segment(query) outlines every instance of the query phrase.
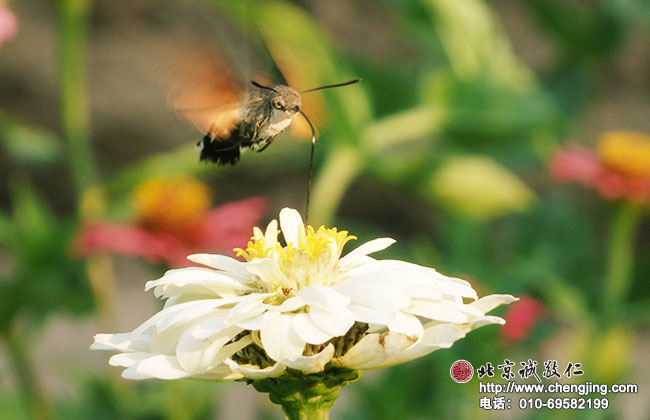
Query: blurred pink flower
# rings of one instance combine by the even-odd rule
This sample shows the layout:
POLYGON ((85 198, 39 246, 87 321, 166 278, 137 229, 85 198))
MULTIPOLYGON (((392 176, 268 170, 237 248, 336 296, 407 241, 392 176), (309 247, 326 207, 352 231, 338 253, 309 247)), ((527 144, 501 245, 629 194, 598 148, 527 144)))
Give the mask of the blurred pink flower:
POLYGON ((635 203, 650 203, 650 162, 648 156, 650 145, 650 139, 642 134, 630 132, 614 132, 602 134, 596 151, 577 145, 571 145, 557 153, 550 161, 549 168, 551 174, 557 182, 565 182, 576 181, 588 187, 596 189, 604 198, 615 200, 625 200, 635 203))
POLYGON ((18 22, 14 14, 5 7, 4 2, 0 0, 0 47, 2 46, 3 42, 15 36, 18 28, 18 22))
POLYGON ((186 256, 198 252, 219 252, 234 255, 233 248, 245 245, 250 238, 251 227, 257 225, 266 211, 267 204, 265 198, 254 197, 245 200, 229 203, 208 212, 187 228, 183 235, 179 235, 145 226, 140 223, 121 225, 104 222, 88 222, 83 226, 76 243, 76 252, 80 255, 89 255, 103 253, 108 253, 126 256, 138 256, 155 263, 164 263, 172 267, 188 266, 186 256))
POLYGON ((515 302, 509 306, 503 316, 507 323, 501 328, 500 333, 503 340, 509 343, 518 342, 527 338, 530 334, 535 326, 546 313, 546 306, 540 301, 531 297, 522 297, 519 301, 515 302))

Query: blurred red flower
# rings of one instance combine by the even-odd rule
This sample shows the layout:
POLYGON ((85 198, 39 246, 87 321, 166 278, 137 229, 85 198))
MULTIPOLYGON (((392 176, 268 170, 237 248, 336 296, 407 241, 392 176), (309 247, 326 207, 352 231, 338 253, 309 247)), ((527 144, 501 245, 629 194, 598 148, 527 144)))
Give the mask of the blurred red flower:
POLYGON ((535 326, 546 314, 546 307, 541 301, 527 296, 520 298, 520 300, 511 304, 506 310, 503 316, 507 323, 500 329, 500 333, 503 340, 509 343, 519 342, 527 338, 530 334, 535 326))
POLYGON ((252 227, 257 225, 266 211, 267 203, 261 196, 226 204, 214 209, 209 210, 209 191, 206 186, 193 178, 183 177, 151 179, 139 186, 134 193, 134 205, 139 218, 130 224, 118 224, 102 221, 89 221, 84 224, 77 238, 75 250, 80 255, 107 253, 126 256, 138 256, 155 263, 164 263, 172 267, 188 266, 187 256, 194 253, 216 252, 234 255, 233 248, 245 245, 249 239, 252 227))
POLYGON ((624 200, 636 203, 650 203, 650 137, 639 133, 622 131, 602 134, 599 139, 598 146, 596 151, 574 144, 558 152, 551 160, 549 169, 556 181, 561 182, 575 181, 597 190, 605 199, 624 200))

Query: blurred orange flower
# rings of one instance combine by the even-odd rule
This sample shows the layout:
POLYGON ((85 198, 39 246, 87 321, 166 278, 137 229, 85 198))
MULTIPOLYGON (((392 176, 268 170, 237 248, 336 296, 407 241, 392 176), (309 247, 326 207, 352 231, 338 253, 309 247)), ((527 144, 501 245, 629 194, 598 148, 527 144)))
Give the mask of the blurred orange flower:
POLYGON ((577 145, 572 145, 556 154, 550 162, 550 171, 556 181, 561 182, 577 181, 589 187, 597 189, 605 199, 626 200, 635 203, 650 203, 650 136, 639 133, 626 131, 604 133, 600 136, 596 151, 577 145))
POLYGON ((267 204, 265 198, 257 197, 226 204, 210 210, 210 196, 208 187, 196 179, 185 176, 177 176, 147 180, 135 189, 132 197, 138 220, 131 223, 122 225, 103 221, 89 221, 84 224, 76 242, 76 252, 81 255, 105 253, 127 256, 139 256, 155 263, 162 262, 172 267, 187 266, 186 256, 198 252, 223 252, 233 255, 233 248, 245 245, 249 239, 251 227, 259 223, 266 210, 267 204))

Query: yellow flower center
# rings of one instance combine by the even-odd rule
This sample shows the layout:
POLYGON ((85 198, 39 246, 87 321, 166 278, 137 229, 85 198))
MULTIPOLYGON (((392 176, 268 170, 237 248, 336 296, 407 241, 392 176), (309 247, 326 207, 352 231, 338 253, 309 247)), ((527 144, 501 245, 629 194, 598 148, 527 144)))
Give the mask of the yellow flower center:
POLYGON ((632 176, 646 177, 650 176, 650 136, 640 133, 628 131, 618 131, 601 134, 598 144, 598 153, 605 163, 612 168, 632 176))
POLYGON ((132 201, 139 218, 143 224, 153 229, 179 235, 186 233, 186 229, 202 217, 210 209, 210 192, 207 186, 193 177, 179 175, 150 179, 140 184, 133 192, 132 201))
POLYGON ((298 244, 288 244, 284 248, 277 240, 277 233, 273 235, 265 234, 258 228, 254 228, 254 234, 245 249, 235 248, 236 256, 241 256, 247 261, 263 258, 275 259, 284 277, 281 282, 272 285, 267 284, 267 291, 283 290, 285 295, 290 290, 308 286, 330 284, 336 277, 337 273, 335 269, 343 248, 347 242, 357 238, 346 231, 339 231, 335 228, 326 228, 322 226, 315 230, 312 226, 300 227, 298 234, 298 244))

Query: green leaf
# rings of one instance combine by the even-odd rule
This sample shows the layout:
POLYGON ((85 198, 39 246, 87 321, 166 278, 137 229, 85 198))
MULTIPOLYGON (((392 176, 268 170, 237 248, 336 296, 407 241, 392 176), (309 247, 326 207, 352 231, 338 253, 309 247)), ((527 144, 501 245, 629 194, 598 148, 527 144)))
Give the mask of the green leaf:
POLYGON ((83 260, 74 259, 71 254, 71 243, 77 227, 72 223, 57 219, 51 212, 46 202, 40 195, 26 180, 20 179, 10 183, 13 212, 12 230, 6 244, 12 258, 13 266, 7 275, 8 281, 3 292, 7 294, 7 301, 11 303, 11 308, 3 312, 3 321, 9 321, 18 313, 27 314, 34 319, 41 320, 51 313, 59 311, 78 313, 86 311, 92 307, 93 298, 85 276, 83 260))
POLYGON ((10 183, 11 195, 11 200, 13 207, 13 222, 19 235, 19 240, 24 242, 28 238, 38 238, 38 240, 46 240, 47 236, 50 232, 51 227, 54 223, 54 218, 49 209, 46 203, 35 189, 25 179, 15 179, 10 183))
POLYGON ((506 84, 524 86, 534 83, 533 73, 516 57, 499 21, 495 13, 485 2, 478 0, 458 0, 451 2, 444 0, 423 0, 425 6, 429 9, 435 29, 439 36, 454 74, 461 79, 473 79, 482 74, 488 74, 492 77, 506 84))
POLYGON ((618 1, 597 1, 587 6, 575 3, 555 0, 527 0, 523 3, 527 5, 539 22, 541 28, 549 32, 553 38, 564 50, 565 55, 573 62, 592 62, 594 58, 603 59, 616 52, 625 39, 627 29, 631 26, 625 21, 643 15, 641 8, 637 5, 632 5, 628 2, 618 1))
POLYGON ((53 163, 62 157, 62 145, 59 139, 52 133, 45 130, 39 129, 22 124, 5 115, 0 114, 0 142, 6 153, 18 162, 29 164, 46 164, 53 163))
POLYGON ((551 97, 542 90, 535 87, 524 89, 520 86, 508 85, 484 75, 472 80, 461 79, 449 72, 432 73, 424 79, 422 90, 423 101, 436 109, 446 109, 445 128, 459 140, 465 140, 473 146, 477 144, 487 146, 485 139, 501 141, 521 141, 523 137, 545 130, 551 130, 559 126, 563 118, 557 105, 551 97))

